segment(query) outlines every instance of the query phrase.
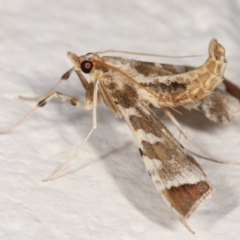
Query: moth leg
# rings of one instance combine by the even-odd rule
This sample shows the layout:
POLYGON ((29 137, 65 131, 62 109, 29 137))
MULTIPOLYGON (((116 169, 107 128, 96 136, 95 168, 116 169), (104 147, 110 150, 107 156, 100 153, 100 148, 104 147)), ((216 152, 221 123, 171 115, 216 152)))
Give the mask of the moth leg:
POLYGON ((42 180, 45 181, 43 182, 53 179, 55 177, 67 167, 70 163, 78 154, 82 148, 93 132, 97 127, 96 113, 97 105, 97 99, 98 87, 98 83, 97 81, 94 89, 93 98, 93 103, 92 107, 93 111, 93 122, 92 127, 87 135, 83 141, 74 153, 66 162, 61 168, 54 173, 48 177, 42 180))
POLYGON ((25 117, 15 124, 14 124, 2 129, 0 129, 0 133, 2 133, 13 129, 19 126, 23 123, 35 112, 41 107, 44 107, 51 99, 55 97, 59 100, 65 102, 66 102, 74 106, 85 109, 92 109, 92 102, 86 101, 86 103, 83 102, 75 98, 65 94, 58 92, 54 92, 56 93, 53 93, 39 102, 36 107, 31 110, 25 117))
POLYGON ((206 156, 209 158, 204 158, 204 159, 215 162, 223 164, 234 165, 240 165, 240 163, 238 162, 231 161, 227 161, 217 158, 209 153, 197 144, 188 134, 182 127, 178 121, 176 119, 171 113, 170 111, 164 108, 161 109, 164 111, 164 112, 174 124, 180 132, 181 133, 183 134, 186 139, 187 139, 197 148, 206 156))
POLYGON ((45 98, 56 91, 57 88, 63 81, 68 80, 68 79, 73 71, 76 73, 84 88, 87 90, 89 85, 88 81, 87 81, 83 75, 80 70, 76 69, 74 67, 72 68, 62 75, 62 76, 52 88, 45 94, 33 97, 21 96, 19 96, 20 99, 32 101, 41 99, 45 98))
POLYGON ((77 69, 74 69, 76 74, 77 74, 77 75, 83 86, 86 90, 88 89, 89 85, 89 83, 83 75, 81 71, 77 69))
POLYGON ((57 88, 63 81, 68 80, 68 79, 73 71, 76 69, 72 68, 70 69, 62 75, 62 76, 52 88, 45 94, 37 96, 32 97, 24 96, 19 96, 19 98, 25 100, 34 101, 39 100, 45 98, 56 91, 57 88))
POLYGON ((74 70, 80 80, 84 88, 87 90, 87 89, 89 85, 88 81, 87 81, 83 75, 80 70, 73 68, 72 68, 65 73, 62 76, 52 88, 45 94, 33 97, 21 96, 19 96, 20 99, 32 101, 39 100, 45 98, 56 91, 57 88, 63 81, 68 80, 68 79, 74 70))

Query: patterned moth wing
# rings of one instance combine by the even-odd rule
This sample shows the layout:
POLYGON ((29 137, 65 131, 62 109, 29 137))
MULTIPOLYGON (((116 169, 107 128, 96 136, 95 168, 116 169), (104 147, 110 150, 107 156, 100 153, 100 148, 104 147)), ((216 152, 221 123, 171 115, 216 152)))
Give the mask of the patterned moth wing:
MULTIPOLYGON (((225 85, 225 80, 224 82, 219 84, 219 85, 211 94, 200 100, 194 103, 184 106, 186 109, 190 110, 194 109, 199 111, 205 115, 203 116, 205 116, 212 121, 217 122, 227 123, 231 122, 240 117, 240 102, 237 96, 235 96, 228 92, 225 85)), ((236 89, 238 89, 237 87, 236 85, 236 89)))
POLYGON ((126 73, 143 86, 154 94, 156 94, 154 99, 151 103, 156 107, 163 106, 168 106, 173 107, 182 105, 184 107, 189 110, 194 109, 201 112, 212 121, 227 123, 232 121, 240 116, 240 89, 235 85, 224 78, 223 74, 226 66, 225 51, 223 47, 215 40, 212 40, 209 45, 209 57, 205 63, 197 69, 192 67, 157 63, 132 60, 116 57, 103 57, 103 60, 112 64, 122 71, 126 73))
POLYGON ((147 169, 157 189, 162 195, 165 200, 174 210, 178 215, 183 224, 189 229, 185 221, 202 201, 211 194, 212 188, 211 183, 207 180, 206 176, 198 164, 195 160, 172 135, 162 123, 149 108, 148 103, 143 101, 139 92, 138 86, 131 82, 121 74, 110 69, 102 74, 100 84, 100 93, 104 92, 104 96, 108 96, 107 102, 111 101, 111 105, 113 105, 125 119, 133 134, 137 143, 147 169))
POLYGON ((184 106, 188 104, 194 103, 199 100, 210 94, 223 79, 223 75, 226 67, 225 49, 222 45, 218 43, 216 39, 211 39, 209 46, 209 57, 203 65, 197 68, 185 71, 180 67, 176 68, 170 65, 163 64, 163 65, 154 63, 132 60, 116 57, 102 57, 103 62, 115 67, 120 71, 129 77, 129 79, 139 85, 144 87, 138 91, 142 91, 144 95, 150 94, 151 102, 155 107, 171 107, 184 106))

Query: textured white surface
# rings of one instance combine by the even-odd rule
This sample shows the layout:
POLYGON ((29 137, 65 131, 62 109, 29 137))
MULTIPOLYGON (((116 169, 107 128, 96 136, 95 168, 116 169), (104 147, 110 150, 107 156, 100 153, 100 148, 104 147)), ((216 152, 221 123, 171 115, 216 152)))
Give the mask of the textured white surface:
MULTIPOLYGON (((212 198, 204 203, 191 217, 187 223, 197 232, 193 236, 186 230, 162 200, 160 195, 155 189, 146 171, 130 132, 124 122, 115 118, 105 106, 98 106, 98 123, 100 128, 96 131, 75 160, 58 179, 44 183, 41 180, 59 168, 74 151, 83 139, 91 125, 91 112, 80 110, 54 100, 19 128, 0 136, 0 239, 85 239, 145 239, 239 239, 240 230, 240 167, 219 165, 196 158, 212 182, 215 188, 212 198)), ((0 128, 16 122, 35 106, 35 103, 19 100, 18 95, 35 95, 45 93, 71 65, 65 54, 69 50, 79 54, 108 49, 128 50, 175 55, 204 54, 203 58, 189 59, 173 59, 173 63, 198 65, 204 61, 207 55, 207 48, 210 38, 215 37, 226 47, 228 63, 226 76, 239 85, 240 67, 240 1, 234 0, 230 1, 218 0, 192 1, 188 0, 176 1, 143 0, 135 1, 88 0, 88 1, 6 0, 0 2, 1 39, 0 50, 0 128)), ((228 126, 212 123, 197 113, 184 111, 184 116, 178 116, 184 127, 195 140, 208 151, 224 159, 239 160, 240 148, 240 121, 228 126)), ((84 100, 84 91, 75 76, 70 81, 63 83, 59 90, 84 100)), ((171 124, 167 123, 177 137, 178 133, 171 124)), ((185 146, 195 151, 188 142, 184 141, 185 146)), ((170 62, 169 59, 158 59, 159 62, 170 62)))

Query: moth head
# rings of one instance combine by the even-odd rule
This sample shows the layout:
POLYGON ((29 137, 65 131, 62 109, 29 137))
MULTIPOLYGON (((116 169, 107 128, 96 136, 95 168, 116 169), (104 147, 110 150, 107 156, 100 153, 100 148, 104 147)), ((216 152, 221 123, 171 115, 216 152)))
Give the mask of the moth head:
POLYGON ((76 67, 82 71, 83 72, 88 74, 89 73, 90 73, 93 67, 94 66, 92 60, 94 56, 95 58, 94 54, 90 53, 87 54, 82 56, 77 56, 76 54, 69 52, 68 51, 67 55, 76 67))

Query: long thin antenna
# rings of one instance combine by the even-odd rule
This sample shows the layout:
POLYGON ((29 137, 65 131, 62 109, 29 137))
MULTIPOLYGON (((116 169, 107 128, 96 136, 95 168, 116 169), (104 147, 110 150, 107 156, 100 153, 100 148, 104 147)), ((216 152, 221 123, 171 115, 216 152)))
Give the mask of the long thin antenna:
POLYGON ((173 58, 184 58, 197 57, 204 56, 202 55, 193 55, 177 56, 173 56, 157 54, 142 53, 136 52, 126 51, 110 50, 105 50, 107 51, 102 51, 96 52, 97 54, 114 53, 128 54, 133 55, 145 56, 156 57, 173 58))

